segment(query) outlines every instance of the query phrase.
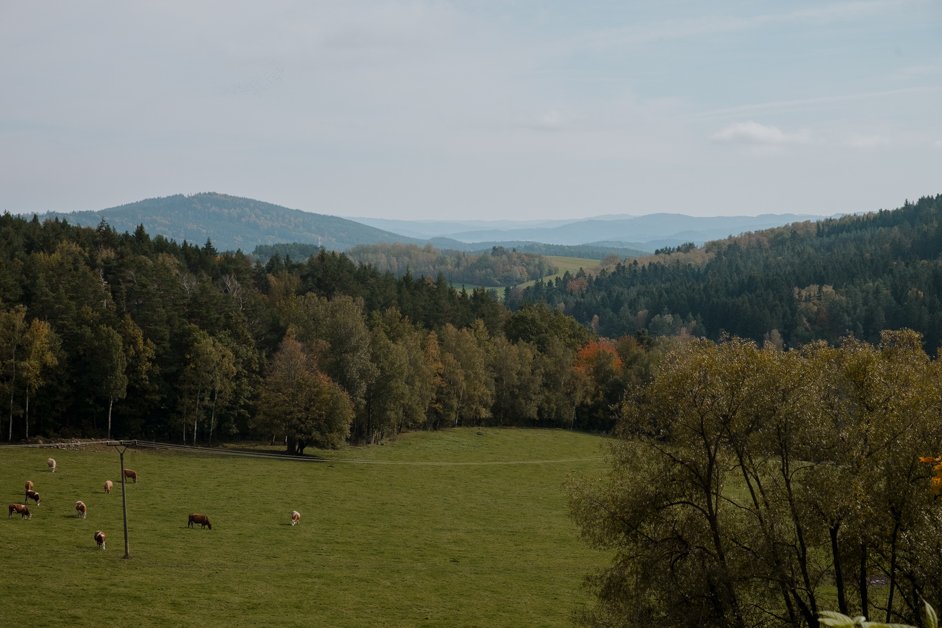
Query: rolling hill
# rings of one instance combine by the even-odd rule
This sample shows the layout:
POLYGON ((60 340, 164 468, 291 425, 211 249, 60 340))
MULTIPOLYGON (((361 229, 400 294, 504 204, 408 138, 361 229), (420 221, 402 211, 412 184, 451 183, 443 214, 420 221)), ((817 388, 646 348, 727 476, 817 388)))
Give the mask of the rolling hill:
POLYGON ((338 217, 302 211, 256 200, 215 193, 202 193, 148 199, 108 209, 67 213, 54 212, 41 215, 42 220, 57 218, 76 225, 96 227, 103 220, 119 232, 132 232, 141 224, 151 236, 160 235, 179 242, 202 244, 209 238, 217 250, 241 250, 249 253, 258 245, 291 242, 311 243, 332 250, 343 251, 357 245, 385 242, 416 243, 420 241, 338 217))

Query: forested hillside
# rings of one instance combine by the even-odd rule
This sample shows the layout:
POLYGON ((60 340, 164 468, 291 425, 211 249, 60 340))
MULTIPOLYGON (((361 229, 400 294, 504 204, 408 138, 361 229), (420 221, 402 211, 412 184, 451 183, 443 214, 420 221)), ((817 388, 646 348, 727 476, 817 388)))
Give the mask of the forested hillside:
POLYGON ((273 257, 265 266, 254 265, 246 254, 220 253, 211 245, 178 244, 139 228, 123 235, 104 224, 95 229, 5 215, 0 218, 0 391, 3 400, 2 435, 7 440, 50 435, 141 437, 203 443, 247 437, 286 440, 294 452, 309 444, 332 446, 344 440, 371 442, 405 430, 467 424, 561 425, 603 430, 613 426, 613 407, 627 385, 647 369, 643 347, 629 337, 613 343, 593 341, 590 332, 571 318, 538 305, 511 313, 484 290, 455 292, 446 282, 395 276, 358 265, 340 253, 322 252, 300 264, 273 257))
POLYGON ((923 333, 927 348, 934 351, 942 340, 942 195, 909 202, 899 209, 815 222, 804 222, 718 241, 699 247, 684 247, 650 258, 628 262, 594 276, 566 276, 550 284, 540 283, 511 297, 512 306, 541 301, 560 308, 605 336, 613 337, 645 331, 653 335, 669 335, 683 331, 716 339, 725 334, 796 345, 817 338, 833 342, 847 334, 876 343, 882 329, 908 327, 923 333))

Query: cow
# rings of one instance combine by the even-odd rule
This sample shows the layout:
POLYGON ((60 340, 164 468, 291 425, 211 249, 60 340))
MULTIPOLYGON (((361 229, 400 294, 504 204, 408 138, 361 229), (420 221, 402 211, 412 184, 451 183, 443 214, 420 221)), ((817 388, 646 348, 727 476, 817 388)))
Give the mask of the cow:
POLYGON ((301 514, 297 511, 292 511, 290 515, 291 521, 291 525, 294 526, 300 524, 301 518, 301 514))
POLYGON ((31 490, 26 490, 26 496, 27 500, 32 499, 38 507, 40 504, 40 495, 38 492, 31 490))
POLYGON ((76 516, 85 519, 87 516, 87 505, 82 501, 80 500, 75 502, 75 506, 74 507, 76 511, 76 516))
POLYGON ((199 513, 191 513, 188 518, 188 523, 187 527, 193 527, 194 524, 198 524, 202 527, 200 529, 208 527, 212 531, 212 525, 207 515, 199 513))
POLYGON ((125 478, 132 480, 137 483, 138 476, 137 472, 131 469, 124 469, 123 472, 125 478))
POLYGON ((33 482, 28 480, 27 480, 25 484, 25 491, 29 492, 33 490, 34 486, 33 482))
POLYGON ((106 549, 106 533, 100 530, 95 532, 93 537, 99 549, 104 550, 106 549))
POLYGON ((12 518, 15 513, 19 513, 21 517, 27 519, 31 519, 31 514, 28 508, 25 504, 9 504, 8 509, 9 514, 7 518, 12 518))
POLYGON ((111 480, 107 480, 104 484, 104 492, 109 495, 112 491, 113 486, 113 482, 111 480))
POLYGON ((57 464, 55 459, 51 457, 47 459, 47 464, 51 472, 55 472, 57 464))

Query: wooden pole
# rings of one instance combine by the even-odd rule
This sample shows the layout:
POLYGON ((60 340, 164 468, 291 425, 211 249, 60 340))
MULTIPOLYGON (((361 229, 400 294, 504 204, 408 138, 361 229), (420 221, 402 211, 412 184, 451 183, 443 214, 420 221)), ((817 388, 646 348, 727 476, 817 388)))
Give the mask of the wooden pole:
POLYGON ((124 541, 125 552, 124 559, 130 559, 129 548, 128 526, 127 517, 126 490, 126 482, 124 460, 124 454, 127 448, 119 449, 117 445, 115 448, 119 454, 121 470, 122 501, 124 541))

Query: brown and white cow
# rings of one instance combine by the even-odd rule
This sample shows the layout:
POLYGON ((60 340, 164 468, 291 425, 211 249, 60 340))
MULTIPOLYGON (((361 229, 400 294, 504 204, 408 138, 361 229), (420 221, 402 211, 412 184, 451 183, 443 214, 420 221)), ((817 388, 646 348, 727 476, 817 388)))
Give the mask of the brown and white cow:
POLYGON ((57 464, 55 459, 51 457, 47 459, 47 464, 51 472, 55 472, 57 464))
POLYGON ((290 515, 291 521, 291 525, 294 526, 300 524, 301 518, 301 514, 297 511, 292 511, 290 515))
POLYGON ((87 516, 87 505, 82 501, 80 500, 75 502, 75 506, 74 507, 76 511, 76 516, 85 519, 87 516))
POLYGON ((40 499, 41 501, 40 495, 38 492, 31 490, 27 490, 26 495, 27 501, 31 499, 34 501, 37 506, 40 505, 40 499))
POLYGON ((28 508, 25 504, 9 504, 8 509, 9 514, 7 518, 12 518, 15 512, 16 513, 20 514, 21 518, 31 519, 31 514, 28 508))
POLYGON ((208 527, 211 531, 212 525, 207 515, 199 513, 190 513, 188 520, 188 527, 193 527, 194 524, 199 524, 203 528, 208 527))
POLYGON ((125 478, 132 480, 137 484, 138 476, 137 472, 131 469, 124 469, 123 472, 125 478))
POLYGON ((100 530, 95 532, 93 537, 96 542, 99 549, 104 550, 106 549, 106 533, 100 530))
POLYGON ((111 480, 107 480, 104 484, 104 492, 109 495, 112 491, 113 486, 113 482, 111 480))

